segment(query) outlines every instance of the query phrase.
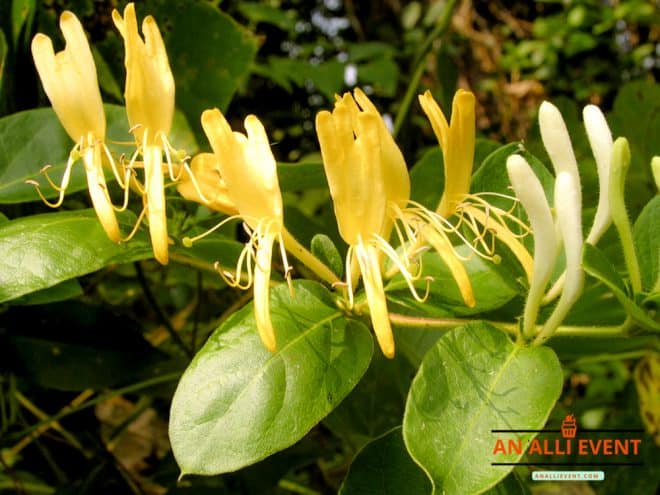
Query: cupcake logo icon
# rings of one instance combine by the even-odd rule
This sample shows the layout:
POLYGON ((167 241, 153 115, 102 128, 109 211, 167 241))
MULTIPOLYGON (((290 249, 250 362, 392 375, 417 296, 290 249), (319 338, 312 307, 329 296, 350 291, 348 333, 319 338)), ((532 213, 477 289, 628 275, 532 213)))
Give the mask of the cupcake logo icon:
POLYGON ((573 414, 571 414, 566 416, 562 422, 561 427, 561 433, 563 438, 574 438, 576 434, 577 428, 576 424, 576 420, 573 414))

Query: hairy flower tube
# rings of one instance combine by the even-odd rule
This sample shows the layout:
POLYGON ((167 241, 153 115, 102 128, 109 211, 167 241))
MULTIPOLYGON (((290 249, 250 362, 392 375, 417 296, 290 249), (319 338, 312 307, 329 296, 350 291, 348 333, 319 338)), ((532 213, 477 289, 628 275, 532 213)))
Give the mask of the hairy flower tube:
POLYGON ((276 165, 264 127, 255 115, 249 115, 244 122, 246 135, 232 130, 222 113, 217 109, 203 111, 201 121, 214 153, 198 155, 191 163, 199 187, 192 185, 192 178, 183 180, 178 188, 180 193, 188 199, 202 203, 213 209, 232 215, 209 231, 192 239, 184 238, 184 244, 189 245, 232 219, 240 218, 244 220, 249 239, 238 260, 235 274, 220 270, 221 274, 230 285, 246 289, 254 285, 254 308, 257 327, 262 341, 272 353, 277 349, 276 336, 270 317, 269 292, 273 243, 278 241, 287 279, 290 280, 290 269, 285 250, 284 239, 288 234, 284 228, 282 199, 278 181, 276 165), (246 278, 242 276, 244 269, 246 278))
POLYGON ((581 195, 580 186, 569 172, 563 171, 557 175, 554 192, 557 221, 564 249, 566 261, 565 280, 562 291, 556 306, 544 324, 543 328, 535 339, 535 343, 541 343, 551 336, 564 319, 573 305, 582 293, 584 278, 584 273, 581 266, 581 262, 583 246, 583 235, 581 219, 581 195))
MULTIPOLYGON (((459 89, 453 97, 451 122, 449 123, 429 90, 419 97, 419 101, 432 126, 443 154, 445 183, 443 194, 436 211, 448 224, 450 217, 456 216, 458 220, 452 229, 457 232, 460 226, 465 226, 474 233, 475 253, 490 258, 494 257, 494 250, 487 240, 488 234, 492 234, 509 248, 520 262, 528 278, 531 279, 533 263, 531 256, 519 239, 528 232, 528 228, 510 212, 494 206, 484 199, 485 193, 470 195, 469 191, 473 165, 475 142, 475 98, 471 92, 459 89), (516 225, 523 234, 514 234, 508 224, 516 225)), ((445 250, 443 246, 437 246, 434 238, 427 236, 427 241, 439 251, 445 250)))
POLYGON ((155 20, 150 16, 145 17, 142 24, 143 40, 139 35, 134 3, 129 3, 125 8, 123 17, 115 9, 112 14, 113 20, 125 43, 125 60, 126 72, 125 95, 127 113, 131 129, 137 141, 138 150, 131 161, 132 168, 138 153, 142 155, 144 170, 143 200, 155 257, 161 264, 168 264, 168 241, 163 166, 163 152, 166 156, 170 177, 175 180, 171 156, 173 150, 167 139, 171 126, 174 110, 175 86, 163 40, 155 20))
POLYGON ((534 239, 534 260, 533 275, 531 280, 523 316, 523 334, 529 338, 534 336, 535 328, 540 302, 555 265, 558 252, 558 244, 553 217, 542 186, 539 180, 525 159, 519 155, 512 155, 507 160, 507 172, 514 191, 528 215, 534 239))
MULTIPOLYGON (((604 116, 598 107, 588 104, 583 111, 584 124, 593 154, 596 161, 599 186, 599 200, 594 220, 586 241, 595 246, 612 222, 609 193, 613 143, 612 136, 604 116)), ((581 204, 581 191, 579 171, 568 130, 561 114, 557 107, 547 101, 542 103, 539 112, 539 123, 544 146, 550 158, 557 177, 562 171, 570 174, 577 188, 578 198, 581 204)), ((563 272, 545 296, 544 303, 548 303, 557 297, 562 290, 566 275, 563 272)))
POLYGON ((112 241, 118 242, 122 239, 112 203, 107 190, 103 167, 103 159, 106 158, 112 167, 118 183, 126 190, 127 177, 121 177, 111 156, 104 142, 106 127, 104 110, 97 80, 96 69, 88 42, 82 26, 76 16, 68 11, 64 11, 60 18, 60 27, 66 42, 65 49, 55 54, 50 38, 40 33, 34 37, 31 47, 33 58, 44 89, 57 116, 68 134, 76 144, 70 153, 60 186, 56 185, 47 174, 48 167, 44 167, 44 171, 51 186, 59 192, 58 200, 54 203, 47 201, 40 191, 38 183, 34 181, 28 181, 37 187, 37 191, 44 202, 52 207, 59 207, 63 201, 65 191, 69 183, 72 166, 81 157, 83 161, 91 200, 98 217, 106 233, 112 241))
POLYGON ((395 345, 388 313, 382 277, 383 253, 393 262, 406 280, 414 296, 418 297, 412 284, 415 278, 408 269, 407 255, 397 253, 388 242, 398 211, 405 209, 409 200, 410 183, 404 159, 376 108, 360 89, 356 89, 353 94, 347 93, 341 97, 337 96, 333 111, 320 111, 316 117, 316 129, 340 234, 349 246, 346 261, 346 277, 349 299, 352 304, 354 286, 357 282, 356 273, 362 276, 372 323, 379 346, 386 357, 393 358, 395 351, 395 345))

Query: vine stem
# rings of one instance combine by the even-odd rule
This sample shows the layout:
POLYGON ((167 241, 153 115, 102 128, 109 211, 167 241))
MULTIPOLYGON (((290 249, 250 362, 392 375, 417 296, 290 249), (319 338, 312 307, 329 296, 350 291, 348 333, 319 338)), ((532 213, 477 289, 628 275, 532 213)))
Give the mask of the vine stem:
MULTIPOLYGON (((505 331, 513 336, 518 336, 518 324, 509 322, 493 321, 464 318, 436 318, 409 316, 396 313, 389 313, 390 321, 395 325, 412 328, 441 329, 450 329, 468 323, 480 321, 484 321, 505 331)), ((612 326, 560 326, 552 336, 564 336, 600 338, 607 337, 626 337, 629 327, 627 321, 620 325, 612 326)), ((541 329, 541 324, 536 326, 541 329)))

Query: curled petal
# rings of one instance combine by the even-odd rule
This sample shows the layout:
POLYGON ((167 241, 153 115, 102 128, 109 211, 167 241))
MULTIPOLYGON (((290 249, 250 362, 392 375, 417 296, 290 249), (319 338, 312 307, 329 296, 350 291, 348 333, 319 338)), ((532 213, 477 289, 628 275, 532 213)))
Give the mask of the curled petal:
POLYGON ((185 199, 203 204, 213 210, 225 213, 229 215, 236 215, 238 211, 230 198, 227 186, 221 176, 219 163, 215 154, 211 153, 200 153, 193 158, 190 167, 190 175, 184 176, 177 186, 177 190, 185 199))
POLYGON ((60 121, 71 138, 76 142, 86 139, 91 130, 95 139, 103 140, 106 125, 102 102, 97 80, 96 70, 89 45, 82 26, 76 16, 68 11, 64 11, 60 18, 60 26, 66 42, 65 49, 55 54, 51 40, 43 34, 37 34, 32 41, 31 49, 34 61, 45 91, 60 121))
POLYGON ((143 20, 142 30, 145 37, 144 41, 139 35, 134 3, 129 3, 125 8, 123 18, 116 9, 112 14, 113 20, 125 43, 125 55, 126 77, 125 95, 128 119, 140 144, 148 139, 148 144, 154 144, 160 135, 165 135, 170 131, 174 110, 175 86, 161 34, 153 18, 149 15, 143 20))
POLYGON ((359 265, 363 280, 372 323, 377 340, 383 354, 388 358, 393 358, 395 353, 395 345, 387 308, 384 289, 380 270, 378 253, 374 247, 360 242, 355 247, 355 254, 359 265))

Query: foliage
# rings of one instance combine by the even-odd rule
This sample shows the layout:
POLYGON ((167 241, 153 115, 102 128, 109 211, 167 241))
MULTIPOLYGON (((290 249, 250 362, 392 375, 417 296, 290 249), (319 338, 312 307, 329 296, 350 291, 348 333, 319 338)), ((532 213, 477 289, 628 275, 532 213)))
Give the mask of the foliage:
MULTIPOLYGON (((457 1, 391 3, 338 1, 143 1, 137 5, 138 19, 153 14, 162 32, 176 86, 176 113, 160 157, 182 164, 210 149, 201 112, 212 107, 221 108, 234 130, 247 113, 259 115, 278 161, 274 179, 282 195, 281 229, 252 223, 250 216, 184 200, 164 163, 168 265, 154 260, 152 222, 152 189, 141 183, 146 153, 126 115, 122 36, 114 29, 111 12, 125 1, 14 0, 0 6, 0 490, 27 493, 342 493, 525 493, 537 489, 560 490, 561 483, 532 484, 530 474, 541 460, 526 452, 496 456, 494 430, 528 430, 518 436, 527 447, 541 428, 557 429, 566 416, 574 413, 580 429, 634 429, 642 441, 641 468, 606 467, 606 482, 580 485, 585 492, 614 493, 634 486, 639 493, 658 484, 658 423, 660 260, 657 184, 649 163, 660 151, 660 92, 649 63, 657 65, 658 15, 649 2, 628 0, 611 8, 593 1, 518 3, 506 10, 457 1), (574 214, 588 232, 603 187, 579 110, 585 102, 601 102, 614 137, 626 136, 630 152, 621 217, 628 229, 611 227, 597 246, 585 243, 580 260, 585 286, 565 319, 544 338, 541 323, 525 336, 521 323, 533 281, 520 251, 541 252, 526 228, 532 215, 514 201, 506 163, 513 154, 525 158, 557 218, 562 196, 544 128, 531 123, 543 94, 561 109, 579 166, 583 208, 574 214), (319 152, 314 117, 331 106, 335 95, 361 86, 383 114, 410 169, 411 203, 402 206, 390 244, 371 258, 382 270, 382 280, 352 258, 362 245, 345 242, 348 221, 363 229, 368 222, 354 206, 347 220, 336 206, 337 181, 326 175, 328 156, 319 152), (44 179, 44 169, 60 185, 73 143, 48 105, 32 62, 30 44, 35 32, 45 33, 62 48, 58 19, 65 8, 79 16, 91 41, 107 121, 106 144, 126 178, 105 167, 108 198, 121 205, 124 193, 141 196, 116 216, 124 237, 138 224, 134 237, 116 244, 108 238, 87 193, 89 168, 75 163, 62 206, 54 212, 42 202, 32 183, 51 201, 59 195, 44 179), (432 129, 415 102, 427 87, 448 115, 457 85, 474 89, 479 136, 473 145, 457 121, 465 107, 452 109, 453 146, 475 153, 469 200, 447 218, 449 254, 417 243, 453 178, 442 173, 447 151, 436 149, 432 129), (392 360, 383 346, 374 293, 379 284, 397 350, 392 360), (288 250, 290 261, 274 249, 264 288, 264 246, 270 234, 288 250), (264 346, 264 305, 278 341, 273 353, 264 346), (474 302, 470 302, 458 270, 464 270, 474 302), (479 63, 466 67, 465 51, 479 63), (484 213, 488 220, 482 230, 475 226, 484 213), (239 289, 253 281, 255 294, 239 289)), ((390 155, 358 155, 351 161, 373 167, 365 179, 351 169, 350 181, 368 201, 363 212, 378 202, 378 163, 393 159, 390 155)), ((242 192, 248 205, 258 205, 262 169, 242 192)), ((554 283, 568 264, 561 255, 551 276, 554 283)), ((539 308, 538 322, 548 321, 553 303, 539 308)), ((198 173, 199 186, 217 185, 217 173, 208 182, 198 173)), ((365 121, 373 117, 355 90, 365 121)), ((353 126, 351 140, 363 130, 353 126)))

